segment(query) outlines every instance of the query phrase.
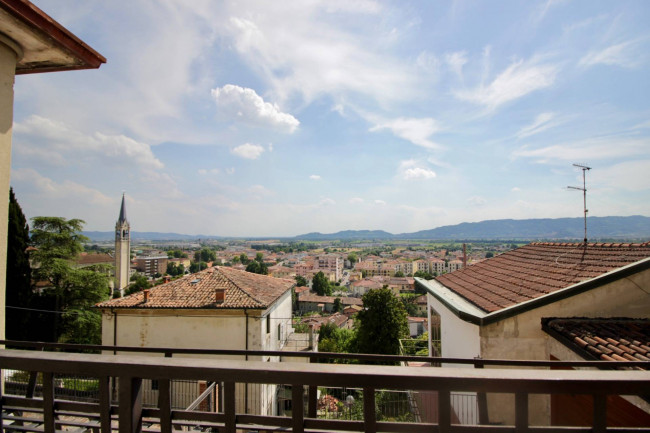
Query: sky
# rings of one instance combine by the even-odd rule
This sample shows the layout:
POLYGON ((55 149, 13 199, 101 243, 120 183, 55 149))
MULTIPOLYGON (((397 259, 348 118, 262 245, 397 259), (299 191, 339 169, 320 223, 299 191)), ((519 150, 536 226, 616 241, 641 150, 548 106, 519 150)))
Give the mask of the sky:
POLYGON ((269 1, 155 0, 105 1, 89 0, 34 0, 35 4, 108 59, 101 69, 16 76, 11 183, 26 217, 50 215, 84 219, 86 230, 112 231, 124 192, 132 230, 243 237, 280 236, 367 229, 403 233, 466 222, 500 219, 582 217, 582 193, 566 186, 582 186, 582 171, 572 164, 587 164, 587 206, 591 216, 650 214, 650 2, 575 0, 515 1, 413 1, 333 0, 269 1))

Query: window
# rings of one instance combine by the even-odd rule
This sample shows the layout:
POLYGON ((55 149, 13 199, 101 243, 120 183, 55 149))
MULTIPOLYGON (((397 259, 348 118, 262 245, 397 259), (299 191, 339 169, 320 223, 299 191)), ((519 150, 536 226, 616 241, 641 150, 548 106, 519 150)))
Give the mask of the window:
POLYGON ((266 320, 266 332, 268 335, 271 331, 271 327, 270 324, 271 320, 270 317, 267 317, 266 320))

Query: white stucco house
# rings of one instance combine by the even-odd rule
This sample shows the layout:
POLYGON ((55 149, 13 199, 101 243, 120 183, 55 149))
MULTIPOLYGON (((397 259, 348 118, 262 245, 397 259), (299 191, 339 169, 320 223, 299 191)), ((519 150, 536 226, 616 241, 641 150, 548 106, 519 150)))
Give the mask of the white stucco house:
MULTIPOLYGON (((418 278, 416 283, 427 291, 429 323, 440 321, 441 357, 464 358, 543 360, 561 359, 569 360, 552 334, 543 330, 542 323, 545 318, 650 318, 650 242, 639 244, 567 243, 533 243, 457 271, 439 276, 429 281, 418 278)), ((496 394, 487 397, 487 417, 491 423, 512 423, 514 419, 514 395, 496 394)), ((531 396, 530 422, 539 425, 549 425, 559 407, 554 407, 549 396, 531 396)))
MULTIPOLYGON (((227 267, 213 267, 137 293, 97 304, 102 313, 102 345, 166 348, 256 350, 270 351, 281 350, 288 337, 292 332, 291 290, 296 281, 255 274, 227 267)), ((249 389, 238 390, 237 410, 248 413, 266 415, 274 414, 277 406, 275 386, 248 385, 249 389)), ((277 357, 247 356, 248 360, 279 362, 277 357)), ((155 389, 155 382, 149 386, 155 389)), ((150 398, 156 398, 155 391, 150 398)))

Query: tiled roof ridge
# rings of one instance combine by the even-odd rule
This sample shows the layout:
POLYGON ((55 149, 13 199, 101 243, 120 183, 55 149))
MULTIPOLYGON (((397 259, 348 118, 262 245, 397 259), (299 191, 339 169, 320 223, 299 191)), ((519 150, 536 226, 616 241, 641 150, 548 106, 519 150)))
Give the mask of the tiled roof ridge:
MULTIPOLYGON (((260 300, 253 296, 246 290, 241 287, 227 275, 227 272, 223 272, 222 269, 225 266, 216 266, 212 268, 218 270, 221 275, 236 288, 240 291, 246 294, 246 296, 260 305, 264 305, 264 302, 261 302, 260 300)), ((228 268, 231 270, 237 272, 248 272, 246 271, 242 271, 232 268, 228 268)))
MULTIPOLYGON (((608 248, 629 248, 633 247, 644 248, 650 248, 650 241, 639 243, 620 243, 590 242, 586 243, 587 247, 608 248)), ((579 247, 585 245, 584 242, 532 242, 527 245, 542 246, 574 246, 579 247)))

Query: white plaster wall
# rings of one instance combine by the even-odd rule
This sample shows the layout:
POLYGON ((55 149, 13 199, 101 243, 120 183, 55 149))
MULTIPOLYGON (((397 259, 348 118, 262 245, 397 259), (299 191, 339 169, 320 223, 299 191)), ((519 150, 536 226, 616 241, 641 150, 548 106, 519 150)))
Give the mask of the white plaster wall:
MULTIPOLYGON (((431 314, 431 307, 440 315, 442 357, 463 358, 467 358, 471 359, 480 355, 480 347, 479 326, 464 321, 459 318, 432 295, 428 292, 427 299, 429 308, 428 319, 428 323, 432 323, 431 314)), ((445 366, 474 368, 470 365, 468 366, 462 365, 446 365, 445 366)))
POLYGON ((0 39, 0 219, 3 223, 0 228, 0 338, 5 339, 5 303, 7 252, 8 209, 10 178, 13 111, 14 79, 17 53, 0 39))

